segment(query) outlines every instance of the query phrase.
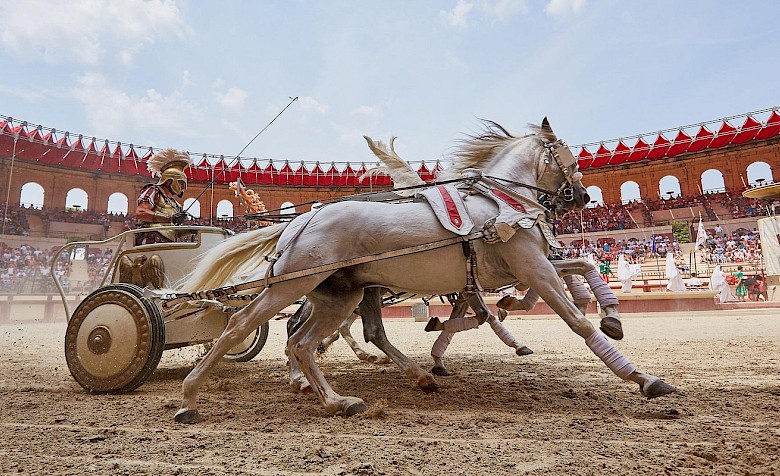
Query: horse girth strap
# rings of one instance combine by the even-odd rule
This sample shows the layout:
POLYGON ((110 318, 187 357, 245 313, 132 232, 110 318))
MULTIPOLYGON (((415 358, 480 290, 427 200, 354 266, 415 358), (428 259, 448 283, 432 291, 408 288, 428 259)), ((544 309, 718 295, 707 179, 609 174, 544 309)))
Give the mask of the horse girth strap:
POLYGON ((188 301, 205 299, 218 300, 226 296, 238 293, 242 291, 267 288, 273 284, 332 271, 351 266, 397 257, 404 256, 449 246, 463 242, 478 239, 484 237, 484 232, 479 231, 465 236, 459 236, 437 241, 395 250, 358 257, 275 276, 269 276, 265 278, 230 286, 184 294, 178 294, 171 298, 163 299, 162 308, 168 309, 178 304, 188 301))

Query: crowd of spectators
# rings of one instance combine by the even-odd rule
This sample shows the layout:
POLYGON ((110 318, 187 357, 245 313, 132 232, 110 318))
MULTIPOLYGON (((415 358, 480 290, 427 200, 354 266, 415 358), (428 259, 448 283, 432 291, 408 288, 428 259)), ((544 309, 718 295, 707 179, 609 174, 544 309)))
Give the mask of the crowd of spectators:
MULTIPOLYGON (((637 200, 624 204, 609 204, 586 208, 581 212, 571 212, 555 219, 556 233, 563 234, 587 233, 638 228, 637 219, 645 226, 653 226, 651 211, 694 207, 701 205, 707 210, 709 220, 766 216, 769 209, 774 209, 776 213, 780 213, 780 199, 770 203, 763 200, 743 198, 741 191, 707 193, 702 195, 669 197, 664 199, 650 200, 637 200), (719 216, 711 211, 713 203, 728 211, 726 216, 719 216), (633 210, 635 217, 630 214, 633 210)), ((44 208, 40 209, 14 206, 9 208, 6 218, 4 204, 0 213, 6 225, 6 234, 27 235, 31 232, 27 217, 31 214, 40 216, 45 226, 48 222, 59 222, 93 224, 102 224, 108 230, 111 222, 125 222, 125 229, 134 228, 134 216, 117 213, 96 212, 91 210, 57 209, 44 208)), ((185 223, 192 225, 209 225, 218 226, 238 232, 243 231, 256 225, 239 216, 230 218, 222 217, 211 219, 207 217, 195 218, 185 223)))
POLYGON ((637 200, 624 204, 611 204, 589 207, 579 212, 570 212, 555 219, 556 233, 563 234, 587 233, 638 228, 637 219, 645 226, 654 226, 651 211, 698 207, 702 206, 706 211, 708 220, 713 221, 721 219, 758 217, 768 215, 770 209, 775 213, 780 213, 780 199, 771 203, 758 199, 748 199, 742 196, 741 191, 722 192, 684 197, 680 196, 654 200, 637 200), (717 205, 721 210, 726 210, 725 215, 718 215, 713 209, 713 205, 717 205), (632 217, 632 211, 637 218, 632 217))
POLYGON ((615 263, 619 254, 625 254, 630 263, 643 264, 647 259, 664 258, 669 251, 680 254, 680 242, 672 236, 666 235, 656 235, 644 240, 631 239, 614 241, 610 240, 599 242, 586 242, 583 247, 582 242, 575 242, 564 248, 561 252, 562 258, 583 258, 591 256, 598 261, 609 261, 615 263))
POLYGON ((771 203, 761 199, 750 199, 743 197, 741 193, 719 192, 721 193, 710 194, 706 195, 710 203, 715 203, 728 211, 732 218, 742 218, 763 216, 767 216, 771 208, 775 214, 780 212, 780 200, 775 200, 771 203))
POLYGON ((8 207, 7 216, 5 203, 0 204, 0 215, 3 224, 2 228, 5 234, 27 236, 30 234, 30 227, 27 218, 26 209, 22 207, 8 207))
MULTIPOLYGON (((680 242, 673 235, 655 235, 645 240, 630 239, 613 241, 608 239, 600 242, 574 242, 558 253, 564 258, 589 258, 598 263, 616 263, 620 254, 624 255, 630 264, 644 264, 656 259, 665 259, 668 253, 672 252, 682 272, 690 272, 689 256, 682 256, 680 242)), ((741 229, 728 233, 718 224, 713 233, 708 234, 703 245, 696 252, 697 262, 712 266, 722 264, 744 264, 756 269, 761 268, 762 254, 760 236, 757 230, 752 231, 741 229)))
POLYGON ((717 224, 713 234, 708 234, 703 247, 701 261, 712 264, 735 263, 746 263, 755 266, 760 264, 762 257, 762 253, 759 234, 757 230, 747 231, 741 230, 731 233, 723 233, 721 226, 717 224))
MULTIPOLYGON (((50 292, 54 291, 54 283, 51 279, 51 264, 58 247, 43 249, 24 244, 18 247, 9 247, 4 243, 0 243, 0 291, 5 292, 50 292)), ((98 286, 100 278, 104 275, 113 253, 111 251, 89 250, 85 256, 88 268, 88 281, 78 283, 82 291, 89 291, 94 289, 98 286)), ((71 286, 71 261, 69 256, 63 254, 56 263, 54 272, 67 292, 71 286)))
POLYGON ((667 198, 654 200, 646 199, 644 202, 650 211, 659 210, 664 210, 694 207, 706 204, 706 199, 704 195, 697 195, 693 196, 671 196, 667 198))
POLYGON ((618 204, 609 204, 585 209, 580 212, 571 212, 560 217, 556 221, 555 225, 556 233, 561 234, 585 233, 598 231, 619 230, 637 228, 637 224, 631 216, 630 211, 631 207, 618 204))

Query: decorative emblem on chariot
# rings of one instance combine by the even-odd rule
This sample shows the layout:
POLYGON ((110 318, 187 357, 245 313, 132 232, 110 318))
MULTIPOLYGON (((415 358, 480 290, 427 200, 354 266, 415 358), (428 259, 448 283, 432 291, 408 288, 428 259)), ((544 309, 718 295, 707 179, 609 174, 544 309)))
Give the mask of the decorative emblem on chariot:
POLYGON ((119 282, 133 284, 142 288, 146 287, 154 289, 159 289, 164 287, 165 282, 164 265, 162 260, 159 255, 154 254, 147 258, 147 255, 140 255, 131 260, 128 256, 122 256, 119 263, 119 282))

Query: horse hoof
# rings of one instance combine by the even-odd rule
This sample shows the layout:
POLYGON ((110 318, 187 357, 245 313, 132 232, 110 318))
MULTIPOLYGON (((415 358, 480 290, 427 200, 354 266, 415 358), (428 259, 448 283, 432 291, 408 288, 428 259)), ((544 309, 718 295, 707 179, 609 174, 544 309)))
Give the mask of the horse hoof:
POLYGON ((433 377, 429 375, 422 378, 418 381, 418 386, 425 394, 432 393, 438 391, 439 387, 438 383, 437 383, 433 377))
POLYGON ((526 346, 522 346, 516 349, 516 353, 519 357, 520 356, 530 355, 534 353, 533 350, 526 346))
POLYGON ((351 404, 344 409, 344 416, 349 417, 367 411, 367 406, 364 402, 360 401, 351 404))
POLYGON ((499 308, 498 311, 498 316, 497 316, 500 322, 503 322, 506 318, 508 315, 508 311, 504 310, 506 309, 499 308))
POLYGON ((510 296, 505 296, 498 300, 496 304, 497 308, 507 310, 516 300, 514 297, 510 296))
POLYGON ((373 363, 383 365, 392 363, 392 361, 387 355, 383 355, 379 357, 378 357, 376 361, 373 363))
POLYGON ((436 376, 450 376, 451 374, 446 368, 438 366, 436 366, 431 369, 431 373, 436 376))
POLYGON ((198 411, 193 409, 188 410, 180 409, 175 415, 175 422, 179 423, 188 424, 193 424, 198 423, 204 421, 204 418, 200 415, 198 411))
POLYGON ((648 399, 656 398, 667 395, 676 391, 675 387, 666 383, 660 379, 658 379, 651 383, 645 388, 640 385, 640 390, 642 395, 648 399))
POLYGON ((298 381, 290 381, 290 387, 293 393, 300 394, 310 394, 314 392, 308 382, 303 383, 298 381))
POLYGON ((431 317, 430 319, 424 328, 425 332, 430 332, 443 329, 443 323, 437 318, 439 317, 431 317))
POLYGON ((624 336, 621 321, 613 317, 608 316, 601 319, 600 324, 600 328, 603 333, 609 337, 615 340, 621 340, 624 336))

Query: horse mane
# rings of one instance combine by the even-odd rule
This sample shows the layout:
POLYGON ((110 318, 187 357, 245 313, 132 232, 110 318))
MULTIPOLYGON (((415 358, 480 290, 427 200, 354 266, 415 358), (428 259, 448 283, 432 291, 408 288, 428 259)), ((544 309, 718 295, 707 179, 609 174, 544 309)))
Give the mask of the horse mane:
MULTIPOLYGON (((520 137, 514 136, 498 123, 490 120, 480 119, 484 129, 479 133, 468 135, 466 139, 459 141, 459 146, 453 154, 450 166, 437 174, 439 179, 445 180, 459 177, 463 171, 469 168, 483 169, 499 152, 512 143, 533 136, 537 136, 544 142, 555 142, 557 138, 545 118, 541 125, 527 124, 532 133, 520 137)), ((368 170, 360 179, 367 178, 380 173, 391 175, 396 188, 414 187, 425 183, 406 161, 398 156, 393 147, 395 137, 390 137, 389 146, 380 141, 373 141, 369 136, 364 136, 371 150, 383 164, 368 170)), ((407 196, 415 192, 406 191, 407 196)))
MULTIPOLYGON (((512 143, 530 136, 531 134, 523 136, 514 136, 502 126, 493 120, 481 119, 483 129, 475 134, 469 134, 466 139, 460 140, 454 153, 451 167, 446 170, 447 177, 457 177, 465 170, 469 168, 483 169, 495 156, 499 152, 512 143)), ((542 126, 530 125, 534 134, 543 134, 555 136, 551 130, 547 133, 542 126)))

